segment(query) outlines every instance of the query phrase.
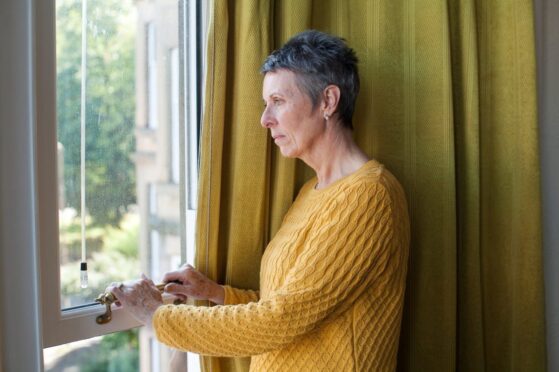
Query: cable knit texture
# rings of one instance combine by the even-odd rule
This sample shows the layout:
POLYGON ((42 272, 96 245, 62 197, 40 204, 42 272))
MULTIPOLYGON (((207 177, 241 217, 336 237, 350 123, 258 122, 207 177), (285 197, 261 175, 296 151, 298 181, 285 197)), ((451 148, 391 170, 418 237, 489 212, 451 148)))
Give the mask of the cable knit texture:
POLYGON ((260 279, 260 292, 225 287, 225 306, 197 307, 185 305, 170 305, 159 307, 154 316, 153 323, 158 339, 171 347, 207 355, 224 356, 252 356, 250 371, 395 371, 406 275, 409 239, 409 223, 404 193, 396 179, 378 162, 371 160, 354 173, 321 190, 314 189, 316 178, 306 183, 285 217, 280 229, 268 246, 262 259, 260 279))

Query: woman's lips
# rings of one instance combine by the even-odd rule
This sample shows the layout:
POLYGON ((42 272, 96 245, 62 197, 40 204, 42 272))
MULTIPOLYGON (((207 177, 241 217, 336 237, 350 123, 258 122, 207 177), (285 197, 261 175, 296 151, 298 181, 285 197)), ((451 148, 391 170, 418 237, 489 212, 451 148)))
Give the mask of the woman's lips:
POLYGON ((273 138, 276 143, 285 137, 284 135, 277 135, 273 136, 273 138))

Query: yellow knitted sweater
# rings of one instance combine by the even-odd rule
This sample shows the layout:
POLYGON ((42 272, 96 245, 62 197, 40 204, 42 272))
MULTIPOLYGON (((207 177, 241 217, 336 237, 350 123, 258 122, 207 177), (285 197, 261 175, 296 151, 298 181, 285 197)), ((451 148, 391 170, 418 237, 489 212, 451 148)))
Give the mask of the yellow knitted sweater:
POLYGON ((321 190, 314 189, 316 178, 306 183, 288 212, 277 234, 269 244, 262 259, 260 279, 260 292, 225 287, 225 305, 210 307, 162 305, 154 314, 153 323, 158 340, 172 347, 207 355, 226 356, 252 356, 250 371, 395 371, 406 274, 409 239, 409 226, 405 196, 397 180, 378 162, 371 160, 354 173, 321 190))

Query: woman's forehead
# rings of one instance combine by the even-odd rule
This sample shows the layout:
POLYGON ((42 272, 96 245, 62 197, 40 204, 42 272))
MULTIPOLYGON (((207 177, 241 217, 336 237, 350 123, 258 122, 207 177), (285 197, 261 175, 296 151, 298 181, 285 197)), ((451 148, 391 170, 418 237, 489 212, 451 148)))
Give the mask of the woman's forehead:
POLYGON ((296 95, 301 93, 296 82, 296 74, 288 70, 282 69, 275 71, 266 73, 263 83, 263 97, 266 98, 277 94, 288 97, 296 95))

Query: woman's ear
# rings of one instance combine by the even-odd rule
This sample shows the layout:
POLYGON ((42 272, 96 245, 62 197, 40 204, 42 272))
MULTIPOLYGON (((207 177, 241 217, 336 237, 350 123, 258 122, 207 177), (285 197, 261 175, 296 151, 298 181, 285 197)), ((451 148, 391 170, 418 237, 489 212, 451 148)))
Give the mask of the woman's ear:
POLYGON ((340 90, 338 86, 334 85, 328 85, 323 92, 322 110, 325 116, 331 117, 337 110, 339 104, 340 96, 340 90))

